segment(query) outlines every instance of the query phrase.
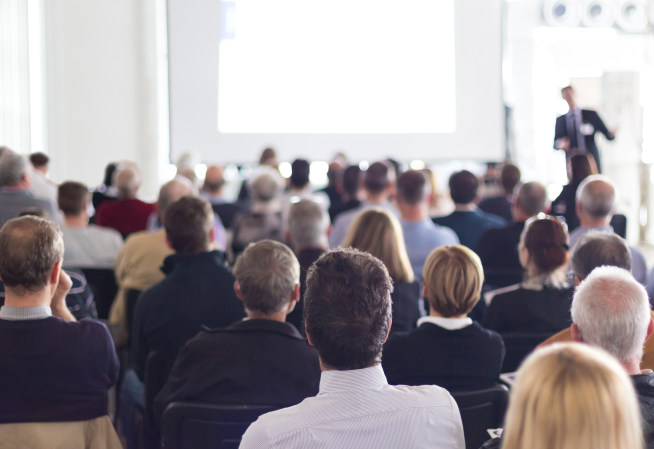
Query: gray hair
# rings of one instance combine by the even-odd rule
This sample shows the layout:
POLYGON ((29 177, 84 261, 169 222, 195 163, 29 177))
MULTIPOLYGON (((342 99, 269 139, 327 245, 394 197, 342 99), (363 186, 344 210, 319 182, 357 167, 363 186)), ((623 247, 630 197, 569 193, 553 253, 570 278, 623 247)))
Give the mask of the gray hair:
POLYGON ((600 347, 618 359, 621 363, 636 361, 640 362, 651 316, 650 305, 646 289, 637 282, 628 271, 616 267, 601 267, 596 269, 580 284, 574 295, 571 311, 573 321, 578 327, 584 342, 600 347))
POLYGON ((547 190, 540 182, 529 182, 524 184, 523 184, 518 193, 517 200, 517 205, 523 213, 529 216, 534 216, 546 209, 548 202, 547 190))
POLYGON ((271 240, 263 240, 256 243, 251 243, 238 258, 234 268, 234 274, 238 282, 246 309, 250 311, 254 311, 269 315, 279 312, 290 301, 292 292, 300 279, 300 268, 298 260, 290 249, 284 244, 271 240))
POLYGON ((591 231, 581 237, 574 248, 571 260, 571 265, 574 275, 582 281, 596 268, 603 266, 613 266, 629 271, 632 269, 632 257, 631 252, 625 240, 611 232, 595 231, 591 231))
POLYGON ((303 199, 298 202, 291 205, 288 220, 288 228, 293 245, 297 249, 322 247, 327 245, 327 231, 330 225, 330 219, 325 209, 317 203, 308 199, 303 199))
POLYGON ((280 189, 279 179, 270 173, 264 172, 255 177, 249 184, 253 198, 259 201, 268 202, 274 200, 277 196, 280 189))
POLYGON ((18 184, 22 181, 23 177, 31 173, 31 164, 28 164, 26 158, 20 154, 9 151, 0 156, 0 184, 4 186, 13 186, 18 184))
POLYGON ((138 168, 134 166, 127 166, 129 167, 122 168, 115 173, 115 182, 114 184, 118 191, 120 197, 127 198, 135 197, 141 185, 141 177, 138 168))
POLYGON ((193 195, 193 189, 190 181, 184 177, 177 177, 172 180, 164 184, 160 189, 157 204, 160 217, 163 218, 168 207, 175 202, 183 197, 193 195))
POLYGON ((582 211, 594 218, 601 218, 606 217, 614 213, 617 204, 618 194, 617 186, 610 178, 600 175, 592 175, 582 181, 577 190, 576 194, 577 200, 581 205, 582 211))

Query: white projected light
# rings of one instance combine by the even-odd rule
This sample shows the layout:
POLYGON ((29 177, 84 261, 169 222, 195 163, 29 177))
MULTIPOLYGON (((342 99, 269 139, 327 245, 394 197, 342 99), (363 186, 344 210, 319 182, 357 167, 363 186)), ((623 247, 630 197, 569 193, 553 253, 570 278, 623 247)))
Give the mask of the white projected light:
POLYGON ((615 21, 613 2, 612 0, 587 0, 584 4, 584 8, 582 21, 585 26, 590 27, 611 27, 615 21))
POLYGON ((577 0, 547 0, 543 5, 543 12, 545 20, 550 26, 554 26, 573 27, 578 26, 581 20, 582 16, 580 5, 577 0))
POLYGON ((454 0, 425 1, 421 0, 374 0, 363 1, 341 0, 322 1, 288 0, 277 2, 266 0, 223 0, 221 11, 224 17, 219 48, 218 93, 218 131, 222 133, 452 133, 456 127, 454 40, 454 0))

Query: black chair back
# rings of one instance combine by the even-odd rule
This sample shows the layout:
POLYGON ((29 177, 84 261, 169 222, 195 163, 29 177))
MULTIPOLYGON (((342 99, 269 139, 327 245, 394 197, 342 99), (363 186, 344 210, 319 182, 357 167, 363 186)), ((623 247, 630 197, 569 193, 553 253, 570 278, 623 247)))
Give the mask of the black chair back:
POLYGON ((110 309, 118 290, 114 272, 112 269, 81 268, 81 270, 86 278, 87 282, 93 292, 99 320, 100 319, 108 319, 110 309))
POLYGON ((164 352, 153 351, 148 354, 144 376, 145 402, 145 432, 146 446, 149 448, 160 447, 159 441, 160 435, 154 417, 153 411, 155 398, 163 388, 168 379, 177 355, 164 352))
POLYGON ((501 335, 505 345, 506 351, 506 355, 503 362, 502 373, 506 373, 515 372, 526 357, 540 344, 553 335, 550 333, 506 333, 501 335))
POLYGON ((136 304, 142 291, 138 290, 129 289, 125 291, 126 311, 126 318, 127 328, 131 335, 132 326, 136 304))
POLYGON ((458 405, 462 420, 465 439, 466 449, 477 449, 485 442, 491 438, 487 430, 500 428, 503 426, 503 422, 508 402, 509 392, 506 386, 499 384, 492 388, 474 391, 454 392, 451 393, 458 405))
POLYGON ((162 448, 167 449, 238 449, 242 436, 250 425, 261 415, 278 409, 280 407, 244 405, 213 405, 193 403, 176 402, 169 405, 163 414, 162 427, 162 448))

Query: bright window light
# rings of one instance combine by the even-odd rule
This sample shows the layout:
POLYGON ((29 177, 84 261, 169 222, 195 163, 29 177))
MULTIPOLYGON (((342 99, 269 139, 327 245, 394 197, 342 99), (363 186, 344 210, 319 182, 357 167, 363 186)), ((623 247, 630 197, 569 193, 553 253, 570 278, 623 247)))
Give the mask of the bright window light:
POLYGON ((425 168, 425 163, 421 160, 413 160, 410 164, 411 169, 416 170, 421 170, 425 168))
POLYGON ((548 197, 550 201, 554 201, 559 195, 564 187, 560 184, 553 183, 555 184, 550 184, 547 189, 548 193, 548 197))
POLYGON ((205 179, 206 174, 207 170, 207 165, 205 164, 197 164, 194 169, 195 173, 199 180, 200 179, 205 179))
POLYGON ((283 178, 288 178, 291 176, 292 172, 292 168, 290 163, 286 162, 281 162, 279 165, 279 171, 283 178))

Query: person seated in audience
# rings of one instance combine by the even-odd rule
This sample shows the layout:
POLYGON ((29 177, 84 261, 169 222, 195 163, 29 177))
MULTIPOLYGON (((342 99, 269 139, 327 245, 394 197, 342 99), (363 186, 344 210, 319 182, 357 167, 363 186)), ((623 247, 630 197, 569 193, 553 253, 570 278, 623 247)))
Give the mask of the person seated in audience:
POLYGON ((420 295, 420 287, 419 282, 414 280, 414 274, 406 250, 401 225, 392 213, 380 208, 374 208, 363 211, 355 220, 351 227, 348 235, 341 246, 354 248, 369 253, 383 262, 393 282, 393 290, 391 294, 393 317, 391 332, 402 331, 407 331, 415 328, 417 320, 421 315, 419 303, 420 295))
POLYGON ((32 180, 32 168, 26 161, 25 157, 10 151, 4 154, 0 159, 0 205, 0 227, 9 220, 17 217, 19 213, 22 209, 31 208, 41 209, 53 219, 57 219, 52 204, 48 201, 41 199, 35 198, 30 191, 32 180))
POLYGON ((486 284, 494 288, 512 285, 523 281, 524 269, 521 264, 518 252, 518 245, 527 220, 541 213, 549 211, 549 206, 546 187, 537 182, 528 182, 521 186, 513 206, 513 223, 504 229, 489 229, 481 236, 474 250, 480 258, 484 269, 486 284))
POLYGON ((502 191, 502 195, 485 198, 478 203, 478 208, 483 211, 502 218, 508 223, 512 223, 513 219, 512 208, 514 192, 520 181, 521 175, 520 169, 516 166, 512 164, 505 164, 502 168, 500 178, 500 182, 502 191))
MULTIPOLYGON (((251 179, 253 179, 265 172, 271 173, 272 172, 279 178, 281 178, 278 169, 279 164, 277 160, 276 151, 272 148, 267 148, 262 151, 258 165, 253 171, 251 179)), ((238 198, 238 202, 242 204, 249 204, 251 201, 250 193, 251 187, 249 186, 250 182, 247 180, 242 183, 238 198)), ((280 183, 282 186, 283 182, 280 183)))
POLYGON ((146 203, 136 198, 142 182, 140 171, 135 164, 129 164, 115 173, 115 183, 118 194, 118 199, 113 201, 109 201, 102 203, 96 213, 95 223, 100 226, 112 228, 116 230, 125 238, 132 233, 144 230, 146 229, 149 216, 155 211, 155 205, 146 203))
POLYGON ((335 203, 331 203, 329 211, 331 222, 334 223, 337 217, 341 214, 360 207, 362 203, 359 198, 360 178, 361 170, 358 165, 352 165, 339 172, 337 180, 337 187, 340 193, 340 201, 335 203))
POLYGON ((481 449, 595 449, 600 448, 623 449, 643 449, 641 418, 633 385, 625 371, 615 359, 602 350, 581 344, 566 343, 538 350, 527 359, 518 372, 512 391, 501 440, 497 438, 483 445, 481 449))
MULTIPOLYGON (((570 245, 573 250, 580 236, 590 231, 595 230, 614 232, 610 224, 612 218, 617 208, 618 202, 618 192, 617 187, 611 179, 602 175, 592 175, 583 180, 579 186, 577 192, 576 212, 580 222, 580 226, 570 234, 570 245)), ((637 281, 644 285, 647 280, 647 267, 645 259, 641 251, 637 248, 630 246, 632 257, 632 274, 637 281)))
POLYGON ((493 387, 499 380, 505 349, 501 337, 493 331, 486 330, 467 316, 479 300, 484 277, 480 260, 476 254, 461 244, 434 249, 430 254, 424 267, 424 295, 429 303, 430 315, 418 319, 418 328, 410 332, 391 334, 384 347, 383 367, 390 385, 437 385, 452 391, 485 389, 493 387))
POLYGON ((456 233, 461 244, 473 250, 483 232, 491 228, 502 228, 506 226, 506 221, 502 218, 482 211, 475 205, 479 184, 478 177, 466 170, 453 173, 449 180, 450 195, 455 205, 455 210, 450 215, 433 219, 435 224, 450 228, 456 233))
POLYGON ((569 239, 564 224, 551 217, 536 219, 527 224, 522 234, 519 249, 521 262, 527 273, 526 280, 516 285, 485 293, 485 300, 488 305, 482 322, 482 326, 500 333, 555 333, 570 326, 570 308, 573 290, 568 283, 566 270, 569 260, 569 239))
POLYGON ((49 201, 53 207, 53 210, 56 211, 57 199, 57 186, 48 179, 47 175, 49 168, 49 158, 46 154, 39 152, 30 154, 29 159, 33 168, 30 190, 34 197, 49 201))
POLYGON ((428 216, 432 218, 439 217, 451 214, 454 210, 454 204, 449 194, 443 193, 439 187, 437 177, 435 171, 430 168, 425 168, 420 170, 425 176, 428 182, 430 191, 430 199, 428 216))
POLYGON ((58 205, 64 216, 64 224, 62 228, 65 250, 63 263, 65 267, 90 268, 113 268, 117 255, 123 244, 122 236, 115 230, 88 224, 88 209, 90 205, 91 196, 86 185, 76 182, 69 181, 61 184, 58 189, 58 205))
POLYGON ((365 192, 366 200, 358 207, 342 213, 338 216, 333 224, 333 228, 329 240, 330 247, 335 247, 341 245, 347 235, 354 220, 364 209, 372 207, 380 207, 387 210, 395 211, 389 200, 391 192, 395 190, 395 171, 390 168, 389 164, 382 162, 375 162, 365 171, 363 185, 365 192))
POLYGON ((576 213, 576 193, 578 188, 582 181, 593 174, 598 174, 591 165, 595 163, 594 158, 588 154, 577 154, 570 159, 570 183, 562 187, 562 191, 552 203, 552 213, 558 216, 564 217, 570 233, 579 227, 579 219, 576 213))
POLYGON ((318 394, 320 379, 320 365, 317 351, 307 343, 295 327, 284 321, 299 299, 299 283, 300 267, 294 253, 284 244, 268 239, 248 246, 238 259, 234 268, 236 294, 243 301, 248 319, 234 323, 227 328, 202 331, 181 350, 166 384, 155 400, 155 416, 159 422, 168 404, 179 401, 201 403, 247 405, 263 405, 285 407, 297 404, 306 398, 318 394))
POLYGON ((401 175, 397 181, 397 206, 400 213, 400 223, 402 228, 406 249, 415 278, 421 278, 425 261, 433 249, 446 245, 455 245, 459 243, 457 235, 449 228, 434 224, 428 215, 428 211, 431 197, 429 183, 421 171, 409 170, 401 175))
POLYGON ((342 206, 342 199, 339 190, 337 186, 338 180, 337 182, 338 175, 343 169, 343 165, 337 160, 335 160, 329 164, 328 169, 327 175, 328 181, 328 185, 322 189, 320 189, 315 193, 322 193, 328 196, 329 202, 329 209, 333 206, 342 206))
POLYGON ((383 344, 387 337, 391 323, 391 294, 393 283, 384 264, 369 254, 352 249, 337 248, 324 254, 311 268, 308 275, 304 309, 308 342, 318 350, 322 370, 319 394, 292 407, 263 415, 247 429, 240 444, 240 449, 293 448, 353 448, 362 449, 436 447, 440 449, 465 448, 462 424, 457 405, 447 391, 437 386, 397 387, 389 386, 380 363, 383 344))
MULTIPOLYGON (((105 171, 103 183, 94 190, 92 197, 93 208, 97 211, 103 202, 114 200, 118 197, 118 193, 113 183, 114 174, 118 167, 118 163, 110 163, 105 167, 105 171)), ((95 217, 93 217, 93 221, 95 221, 95 217)))
POLYGON ((235 215, 243 209, 237 204, 229 202, 224 198, 222 190, 225 183, 222 168, 216 165, 208 167, 200 196, 211 204, 214 211, 220 219, 225 229, 230 229, 235 215))
MULTIPOLYGON (((108 410, 108 391, 118 380, 119 364, 112 339, 106 326, 98 321, 84 319, 77 322, 66 306, 66 297, 72 285, 70 278, 61 268, 64 250, 62 234, 55 222, 34 216, 25 216, 7 221, 0 232, 0 273, 5 289, 5 301, 0 311, 0 340, 3 346, 0 355, 0 424, 15 423, 45 423, 86 421, 107 416, 108 410)), ((1 429, 0 435, 8 436, 1 429)))
POLYGON ((288 180, 288 189, 283 195, 281 203, 282 205, 282 212, 283 232, 287 232, 287 227, 289 211, 292 203, 296 202, 300 199, 309 199, 321 205, 327 211, 330 205, 329 198, 325 192, 320 191, 314 192, 310 182, 310 164, 307 160, 301 159, 295 159, 291 165, 292 169, 291 174, 288 180))
POLYGON ((631 377, 638 396, 644 421, 647 423, 645 437, 648 447, 654 447, 654 373, 650 370, 641 371, 640 365, 643 353, 643 346, 654 331, 654 321, 651 314, 649 299, 644 287, 636 281, 628 271, 615 267, 598 267, 579 286, 574 295, 571 311, 573 321, 572 328, 573 341, 586 343, 603 349, 616 358, 631 377))
POLYGON ((266 171, 251 180, 249 184, 250 190, 251 205, 249 211, 240 213, 234 218, 233 229, 232 250, 234 255, 240 254, 248 244, 265 239, 283 241, 282 220, 282 208, 279 196, 281 188, 278 177, 266 171))
POLYGON ((328 249, 328 238, 330 230, 329 217, 322 206, 308 199, 303 199, 291 205, 289 217, 287 241, 292 245, 300 265, 300 297, 293 311, 288 314, 286 321, 294 325, 304 335, 303 310, 303 298, 306 287, 306 279, 307 273, 312 264, 328 249))

